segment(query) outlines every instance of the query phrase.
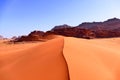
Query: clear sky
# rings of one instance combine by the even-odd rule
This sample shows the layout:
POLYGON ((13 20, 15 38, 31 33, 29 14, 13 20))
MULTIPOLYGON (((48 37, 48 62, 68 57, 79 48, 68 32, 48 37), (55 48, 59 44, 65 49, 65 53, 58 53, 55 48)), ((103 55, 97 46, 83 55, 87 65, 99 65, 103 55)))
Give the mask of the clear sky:
POLYGON ((67 25, 75 26, 83 22, 84 22, 103 21, 107 19, 115 17, 120 18, 120 0, 0 0, 0 35, 2 35, 6 37, 11 37, 15 35, 17 36, 20 35, 27 34, 32 31, 35 30, 40 30, 45 31, 49 30, 55 26, 56 25, 69 24, 67 25))

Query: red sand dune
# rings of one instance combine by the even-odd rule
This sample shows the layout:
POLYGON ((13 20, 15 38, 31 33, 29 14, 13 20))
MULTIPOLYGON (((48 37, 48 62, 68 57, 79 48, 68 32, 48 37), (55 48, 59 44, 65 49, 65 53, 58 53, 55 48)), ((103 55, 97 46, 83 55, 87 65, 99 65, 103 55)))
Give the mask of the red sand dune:
POLYGON ((89 40, 73 38, 65 38, 64 55, 67 61, 68 66, 69 70, 70 78, 72 80, 120 80, 120 39, 102 39, 97 39, 89 40))
MULTIPOLYGON (((30 48, 24 48, 27 47, 26 44, 23 44, 22 48, 24 49, 12 52, 5 51, 1 53, 0 54, 0 80, 68 80, 68 73, 67 66, 62 53, 63 53, 63 38, 59 38, 46 42, 38 44, 40 43, 38 43, 32 47, 30 48), (2 55, 2 54, 6 54, 7 55, 2 55)), ((29 46, 32 46, 32 44, 29 44, 29 46)), ((14 50, 14 48, 11 48, 11 50, 14 50)))
POLYGON ((29 43, 15 44, 4 44, 0 41, 0 80, 120 80, 120 38, 99 39, 85 40, 87 39, 80 39, 69 37, 59 37, 51 35, 45 38, 53 39, 46 42, 29 43))

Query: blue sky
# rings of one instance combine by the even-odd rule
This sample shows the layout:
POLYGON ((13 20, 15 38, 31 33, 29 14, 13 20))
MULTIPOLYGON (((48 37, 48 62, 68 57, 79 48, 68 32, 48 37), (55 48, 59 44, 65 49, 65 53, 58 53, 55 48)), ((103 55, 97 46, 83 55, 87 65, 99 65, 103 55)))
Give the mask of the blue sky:
POLYGON ((120 18, 120 0, 0 0, 0 35, 2 35, 6 37, 11 37, 15 35, 17 35, 15 36, 27 34, 30 32, 34 30, 40 30, 45 31, 49 30, 55 26, 56 25, 68 24, 72 26, 75 26, 83 22, 84 22, 103 21, 107 19, 115 17, 120 18))

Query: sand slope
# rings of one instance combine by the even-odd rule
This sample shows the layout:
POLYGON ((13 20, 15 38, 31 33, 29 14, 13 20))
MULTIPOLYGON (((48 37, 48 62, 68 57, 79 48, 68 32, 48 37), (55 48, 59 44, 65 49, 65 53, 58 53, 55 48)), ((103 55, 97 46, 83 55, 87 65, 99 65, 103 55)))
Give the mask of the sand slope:
POLYGON ((4 47, 0 48, 1 49, 0 58, 0 80, 68 80, 68 75, 67 66, 62 53, 63 53, 63 42, 64 44, 63 38, 58 38, 51 40, 47 42, 34 44, 35 45, 29 44, 22 44, 22 47, 15 46, 11 48, 12 51, 8 51, 10 50, 10 47, 5 49, 4 47), (25 47, 29 46, 28 47, 28 48, 25 47), (17 50, 14 49, 17 48, 17 50), (23 49, 20 49, 21 48, 23 49), (6 55, 3 55, 4 54, 6 55))
POLYGON ((70 80, 120 80, 120 40, 119 38, 113 39, 99 39, 89 40, 73 38, 65 38, 64 53, 64 55, 67 61, 70 75, 70 80))
POLYGON ((0 41, 0 80, 120 80, 120 38, 99 39, 94 39, 90 40, 74 38, 70 37, 64 37, 51 35, 44 38, 49 39, 53 39, 46 42, 35 43, 9 44, 4 44, 0 41))

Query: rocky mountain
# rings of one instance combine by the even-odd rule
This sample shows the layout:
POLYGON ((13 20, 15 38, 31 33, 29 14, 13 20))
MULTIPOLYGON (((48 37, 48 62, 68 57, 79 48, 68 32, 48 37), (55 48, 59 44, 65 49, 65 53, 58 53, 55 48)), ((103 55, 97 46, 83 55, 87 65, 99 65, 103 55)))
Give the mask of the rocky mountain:
POLYGON ((96 35, 90 30, 86 29, 82 29, 78 27, 70 27, 66 28, 59 28, 61 29, 57 28, 59 29, 54 29, 54 31, 52 30, 45 33, 47 34, 51 34, 49 33, 53 34, 66 36, 71 37, 83 38, 87 38, 88 39, 96 37, 96 35))
POLYGON ((42 36, 43 38, 44 32, 42 31, 34 31, 32 32, 26 36, 22 36, 16 39, 15 41, 19 42, 24 41, 42 41, 42 36))
POLYGON ((113 19, 108 19, 107 21, 101 22, 93 22, 89 23, 91 22, 86 22, 79 25, 77 27, 88 29, 93 30, 91 31, 102 30, 115 30, 120 28, 120 19, 116 18, 111 18, 113 19))
POLYGON ((77 26, 73 27, 66 25, 62 25, 55 27, 51 30, 52 32, 53 33, 62 35, 67 36, 78 37, 85 38, 87 37, 83 37, 86 36, 88 37, 86 38, 105 38, 116 37, 120 37, 120 19, 116 18, 111 18, 113 19, 109 19, 103 22, 85 22, 77 26), (91 32, 90 34, 89 32, 89 36, 87 32, 87 35, 85 34, 86 32, 87 31, 91 32), (84 34, 80 32, 82 31, 84 30, 84 34))
POLYGON ((50 30, 53 31, 57 29, 64 29, 73 27, 66 24, 62 24, 64 25, 55 26, 53 29, 50 30))
POLYGON ((49 31, 45 32, 45 33, 42 31, 34 31, 30 33, 30 34, 26 36, 22 36, 16 39, 18 40, 15 41, 39 41, 43 39, 44 37, 44 36, 53 34, 57 35, 61 35, 71 37, 84 38, 88 39, 97 38, 107 38, 116 37, 120 37, 120 19, 114 18, 110 19, 106 20, 108 21, 100 22, 86 22, 74 27, 67 25, 67 24, 56 26, 49 31))

